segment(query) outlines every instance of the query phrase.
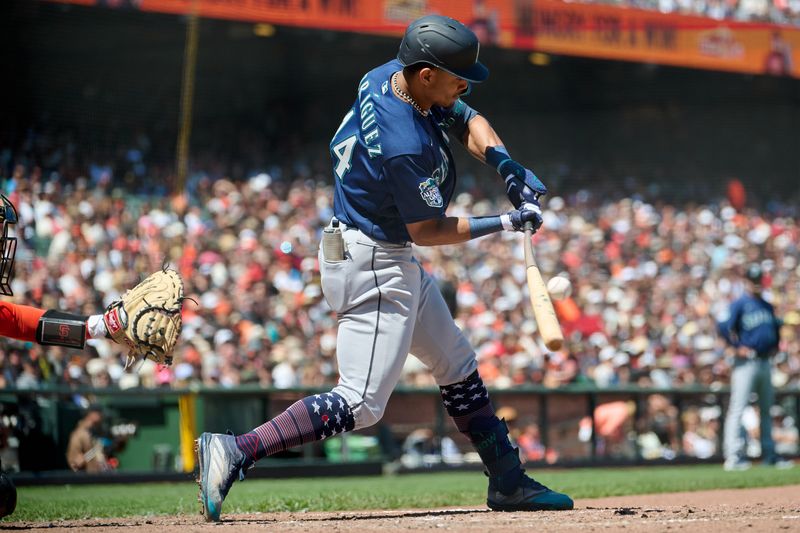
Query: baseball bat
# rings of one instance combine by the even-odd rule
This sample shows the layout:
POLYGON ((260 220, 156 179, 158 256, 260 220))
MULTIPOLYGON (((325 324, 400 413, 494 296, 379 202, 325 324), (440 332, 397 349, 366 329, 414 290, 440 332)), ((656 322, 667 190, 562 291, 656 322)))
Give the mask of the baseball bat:
POLYGON ((558 350, 562 347, 564 338, 554 309, 533 254, 532 245, 533 224, 529 221, 525 226, 525 236, 524 249, 526 268, 527 282, 532 307, 539 331, 548 349, 552 351, 558 350))

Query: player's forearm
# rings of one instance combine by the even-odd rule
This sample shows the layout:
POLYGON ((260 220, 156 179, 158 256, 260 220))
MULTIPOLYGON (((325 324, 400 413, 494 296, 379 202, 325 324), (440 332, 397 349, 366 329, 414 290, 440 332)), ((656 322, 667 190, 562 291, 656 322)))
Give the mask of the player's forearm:
POLYGON ((486 162, 486 157, 485 152, 488 147, 503 145, 502 141, 487 119, 480 115, 476 115, 473 119, 469 121, 463 142, 470 154, 481 162, 486 162))
POLYGON ((6 337, 29 342, 37 342, 36 337, 37 328, 41 317, 45 312, 44 310, 32 307, 15 304, 8 302, 0 301, 0 336, 6 337))
POLYGON ((408 224, 408 228, 414 243, 420 246, 433 246, 440 245, 455 244, 467 241, 471 239, 469 219, 460 217, 446 217, 439 219, 429 220, 413 224, 408 224))
POLYGON ((430 246, 456 244, 501 231, 513 229, 510 219, 509 214, 479 217, 447 217, 439 219, 430 220, 408 225, 409 232, 415 244, 422 246, 430 246))
POLYGON ((0 301, 0 336, 45 345, 55 345, 83 349, 85 340, 92 338, 104 338, 107 331, 100 314, 89 317, 55 310, 45 310, 34 307, 0 301))

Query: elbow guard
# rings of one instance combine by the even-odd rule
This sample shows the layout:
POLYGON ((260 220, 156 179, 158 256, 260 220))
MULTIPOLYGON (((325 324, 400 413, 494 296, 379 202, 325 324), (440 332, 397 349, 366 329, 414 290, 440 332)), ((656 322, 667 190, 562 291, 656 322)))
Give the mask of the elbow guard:
POLYGON ((37 327, 36 334, 36 338, 40 345, 45 345, 62 346, 72 348, 83 349, 85 344, 86 336, 86 325, 88 317, 64 312, 56 310, 48 310, 40 317, 37 327))

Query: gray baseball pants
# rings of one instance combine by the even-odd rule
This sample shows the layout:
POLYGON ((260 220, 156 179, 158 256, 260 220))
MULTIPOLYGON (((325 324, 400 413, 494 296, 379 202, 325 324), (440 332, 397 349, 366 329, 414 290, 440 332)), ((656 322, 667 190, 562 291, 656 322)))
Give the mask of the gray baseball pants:
POLYGON ((775 398, 773 386, 771 380, 771 361, 767 358, 756 358, 748 359, 736 358, 731 376, 731 396, 724 429, 724 455, 726 459, 736 457, 745 458, 745 444, 743 436, 742 418, 744 410, 749 403, 751 392, 757 392, 760 416, 760 437, 763 459, 770 459, 774 454, 774 442, 772 436, 772 420, 769 412, 775 398))
POLYGON ((399 379, 408 354, 412 353, 430 369, 438 385, 448 385, 462 381, 478 368, 475 353, 468 341, 455 323, 435 282, 413 257, 411 244, 394 244, 374 239, 356 229, 350 228, 343 232, 347 253, 344 261, 326 261, 320 247, 319 256, 323 293, 329 305, 338 315, 337 358, 340 376, 338 385, 332 390, 346 399, 355 417, 355 429, 371 426, 381 419, 390 396, 399 379))

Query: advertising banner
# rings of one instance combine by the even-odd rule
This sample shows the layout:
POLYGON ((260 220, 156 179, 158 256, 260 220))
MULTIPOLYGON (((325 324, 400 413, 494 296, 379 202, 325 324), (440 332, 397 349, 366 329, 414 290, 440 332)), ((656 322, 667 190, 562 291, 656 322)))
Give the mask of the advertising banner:
POLYGON ((49 0, 58 2, 180 14, 197 12, 199 16, 334 30, 400 36, 409 21, 428 13, 446 14, 467 24, 478 34, 483 44, 555 54, 639 62, 755 74, 784 75, 800 78, 800 28, 770 24, 731 21, 596 4, 555 0, 49 0))
POLYGON ((665 14, 650 11, 577 3, 567 3, 555 0, 537 0, 524 4, 517 2, 510 46, 559 54, 612 59, 758 74, 789 75, 800 77, 800 29, 763 24, 722 21, 702 17, 665 14))

